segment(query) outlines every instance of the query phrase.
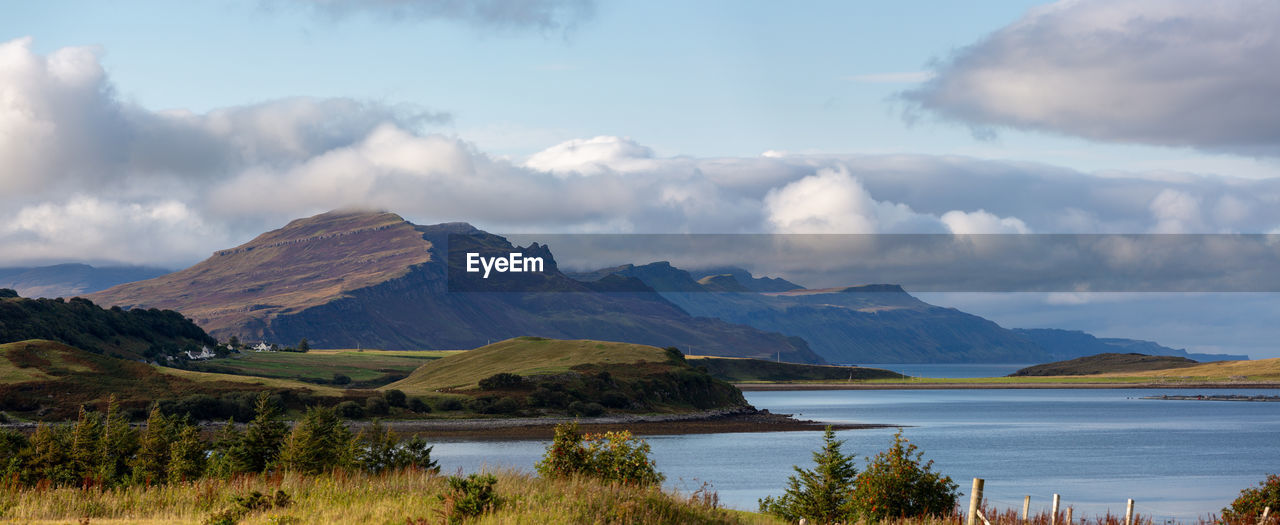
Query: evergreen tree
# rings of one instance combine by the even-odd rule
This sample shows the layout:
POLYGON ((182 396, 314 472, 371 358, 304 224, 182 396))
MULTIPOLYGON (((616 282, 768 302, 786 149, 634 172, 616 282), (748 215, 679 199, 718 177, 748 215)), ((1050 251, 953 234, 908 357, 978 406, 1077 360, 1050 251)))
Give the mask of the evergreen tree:
POLYGON ((69 446, 70 466, 77 482, 89 479, 96 478, 100 450, 99 446, 102 432, 102 425, 98 414, 89 412, 82 404, 76 423, 72 427, 69 446))
POLYGON ((309 343, 306 338, 302 338, 299 342, 297 346, 297 350, 304 353, 309 351, 310 347, 309 343))
POLYGON ((311 407, 295 425, 286 440, 280 456, 280 463, 287 469, 303 473, 314 474, 335 468, 345 468, 353 463, 357 445, 350 431, 332 408, 311 407))
POLYGON ((359 444, 356 458, 361 468, 371 473, 378 473, 403 467, 397 453, 398 438, 395 432, 388 429, 376 418, 369 427, 358 434, 356 440, 359 444))
POLYGON ((129 469, 129 463, 138 448, 138 436, 118 406, 116 397, 113 393, 109 398, 107 412, 103 420, 103 427, 99 445, 98 474, 105 484, 114 485, 124 482, 129 469))
POLYGON ((211 444, 211 450, 208 460, 206 471, 209 475, 226 478, 238 473, 247 472, 248 467, 242 460, 246 455, 241 452, 243 436, 236 428, 233 420, 229 419, 215 435, 211 444))
POLYGON ((171 454, 170 445, 176 438, 174 421, 169 417, 164 416, 157 406, 153 406, 149 414, 145 428, 141 435, 137 452, 132 465, 133 482, 148 484, 161 482, 167 478, 168 466, 171 454))
POLYGON ((921 452, 904 438, 900 429, 894 436, 894 444, 888 449, 869 459, 866 469, 858 478, 853 497, 863 517, 874 522, 889 518, 910 518, 945 515, 956 507, 958 498, 957 485, 948 477, 932 471, 932 461, 923 462, 921 452))
POLYGON ((238 447, 233 448, 239 456, 236 461, 243 471, 254 472, 263 472, 276 461, 288 429, 284 422, 280 420, 280 413, 275 403, 271 402, 268 392, 261 392, 258 397, 255 407, 255 417, 247 426, 238 447))
POLYGON ((200 438, 198 428, 192 425, 183 424, 178 433, 178 438, 171 447, 171 454, 168 469, 168 478, 170 482, 181 482, 198 479, 204 472, 207 448, 205 442, 200 438))
POLYGON ((69 485, 80 481, 74 469, 69 452, 70 436, 66 426, 53 426, 38 422, 36 430, 30 441, 26 460, 25 481, 32 483, 41 480, 48 480, 56 485, 69 485))
POLYGON ((822 450, 813 452, 814 470, 805 470, 795 466, 796 475, 789 477, 785 493, 778 498, 768 497, 760 500, 760 510, 777 516, 789 522, 804 518, 815 523, 833 523, 851 521, 855 514, 854 502, 852 496, 857 471, 854 464, 854 457, 841 452, 842 440, 836 440, 832 427, 828 426, 824 433, 822 450))

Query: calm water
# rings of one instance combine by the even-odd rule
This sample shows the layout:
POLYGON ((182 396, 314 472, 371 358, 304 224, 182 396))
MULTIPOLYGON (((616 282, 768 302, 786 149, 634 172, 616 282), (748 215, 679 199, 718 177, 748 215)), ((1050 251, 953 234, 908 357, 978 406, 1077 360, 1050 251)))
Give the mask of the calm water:
MULTIPOLYGON (((901 424, 908 439, 919 445, 938 470, 956 479, 965 493, 973 476, 986 479, 986 498, 1000 506, 1020 509, 1023 495, 1031 494, 1033 508, 1047 508, 1053 493, 1061 493, 1063 505, 1074 505, 1077 515, 1124 511, 1126 497, 1136 499, 1138 511, 1164 521, 1188 519, 1219 510, 1243 489, 1280 470, 1280 403, 1139 400, 1142 395, 1213 393, 1201 390, 1123 390, 982 390, 748 392, 747 399, 757 407, 823 421, 901 424)), ((821 437, 820 431, 648 437, 660 470, 667 475, 669 487, 690 491, 710 482, 727 506, 754 510, 757 498, 781 492, 793 464, 808 465, 821 437)), ((531 469, 547 446, 545 441, 440 442, 435 451, 445 472, 476 470, 486 465, 531 469)), ((889 446, 893 429, 839 431, 838 436, 847 441, 845 450, 864 457, 889 446)), ((1235 394, 1277 394, 1273 391, 1231 391, 1235 394)))
POLYGON ((915 377, 948 378, 981 377, 997 377, 1006 376, 1028 366, 1033 366, 1034 362, 1026 364, 865 364, 861 366, 884 369, 915 377))

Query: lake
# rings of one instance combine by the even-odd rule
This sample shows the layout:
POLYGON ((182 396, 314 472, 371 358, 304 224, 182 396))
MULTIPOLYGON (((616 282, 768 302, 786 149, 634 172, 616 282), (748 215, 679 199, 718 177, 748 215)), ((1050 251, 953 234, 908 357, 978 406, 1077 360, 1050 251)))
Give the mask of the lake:
MULTIPOLYGON (((1023 496, 1031 494, 1033 508, 1047 509, 1053 493, 1061 494, 1063 506, 1075 506, 1076 516, 1124 511, 1126 498, 1135 498, 1137 511, 1160 522, 1186 520, 1218 511, 1246 487, 1255 485, 1269 473, 1280 473, 1280 403, 1140 400, 1147 395, 1192 395, 1222 392, 1210 390, 1146 389, 1054 390, 929 390, 746 392, 747 400, 757 407, 823 421, 905 425, 904 435, 919 446, 938 471, 952 477, 966 494, 973 476, 986 479, 985 498, 1000 507, 1020 508, 1023 496)), ((755 510, 757 498, 781 492, 792 465, 811 466, 811 452, 820 444, 820 431, 647 437, 659 469, 666 474, 669 487, 689 492, 709 482, 727 507, 755 510)), ((444 472, 477 470, 486 465, 531 469, 546 448, 547 441, 484 441, 480 442, 439 442, 434 452, 444 472)), ((840 431, 838 437, 847 441, 844 451, 867 457, 889 446, 894 429, 840 431)), ((1274 390, 1232 390, 1241 394, 1276 394, 1274 390)))

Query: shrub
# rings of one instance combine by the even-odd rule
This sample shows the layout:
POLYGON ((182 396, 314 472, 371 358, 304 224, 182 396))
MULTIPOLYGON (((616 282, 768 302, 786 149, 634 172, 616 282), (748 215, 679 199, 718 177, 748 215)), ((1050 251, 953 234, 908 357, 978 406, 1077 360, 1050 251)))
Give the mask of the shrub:
POLYGON ((389 406, 396 407, 405 407, 407 397, 403 391, 395 389, 384 391, 383 396, 389 406))
POLYGON ((389 411, 389 403, 382 397, 371 397, 366 400, 365 409, 365 413, 371 416, 377 416, 386 415, 389 411))
POLYGON ((785 493, 777 498, 769 497, 759 500, 760 511, 775 515, 789 522, 797 521, 802 518, 818 523, 833 523, 843 521, 852 521, 855 516, 852 493, 857 472, 854 463, 854 457, 841 452, 842 440, 836 440, 832 427, 827 426, 824 434, 822 450, 813 452, 814 470, 806 470, 794 466, 797 475, 790 476, 785 493))
POLYGON ((922 453, 917 451, 917 447, 904 438, 900 429, 894 436, 893 446, 869 459, 865 471, 857 477, 853 495, 854 504, 866 519, 874 521, 893 518, 946 515, 955 509, 958 497, 957 486, 949 477, 932 471, 932 461, 921 463, 922 453))
POLYGON ((351 383, 351 378, 343 374, 335 373, 332 378, 331 383, 335 385, 346 385, 351 383))
POLYGON ((516 374, 501 372, 480 380, 478 384, 481 390, 514 390, 528 387, 529 383, 521 376, 516 374))
POLYGON ((407 407, 410 411, 417 413, 431 413, 431 407, 420 398, 415 397, 408 400, 407 407))
POLYGON ((348 400, 340 403, 335 407, 337 414, 345 418, 352 419, 364 418, 365 410, 358 402, 348 400))
POLYGON ((629 431, 609 432, 602 434, 580 434, 576 422, 557 425, 554 439, 536 468, 541 475, 548 477, 569 477, 575 475, 583 475, 610 481, 641 485, 659 484, 665 477, 656 470, 654 462, 649 459, 650 446, 642 440, 635 440, 629 431))
POLYGON ((605 410, 601 404, 592 402, 590 403, 584 403, 580 401, 575 401, 570 403, 567 409, 570 415, 590 417, 597 417, 603 414, 605 410))
POLYGON ((463 408, 462 402, 456 398, 443 398, 437 405, 436 409, 443 411, 457 411, 463 408))
POLYGON ((437 496, 444 504, 443 514, 447 522, 451 524, 461 523, 464 518, 479 515, 494 510, 500 506, 502 501, 493 488, 498 479, 490 473, 481 475, 472 473, 465 478, 457 476, 450 476, 447 480, 449 487, 449 492, 437 496))
POLYGON ((1276 515, 1280 510, 1280 475, 1271 474, 1256 487, 1252 487, 1242 490, 1239 496, 1232 502, 1230 506, 1222 510, 1223 518, 1229 521, 1246 521, 1251 523, 1256 521, 1265 508, 1269 506, 1272 510, 1272 515, 1276 515))
POLYGON ((277 490, 274 496, 263 494, 255 490, 246 496, 236 496, 229 507, 211 515, 203 523, 207 525, 233 525, 251 513, 289 506, 291 501, 288 495, 282 490, 277 490))

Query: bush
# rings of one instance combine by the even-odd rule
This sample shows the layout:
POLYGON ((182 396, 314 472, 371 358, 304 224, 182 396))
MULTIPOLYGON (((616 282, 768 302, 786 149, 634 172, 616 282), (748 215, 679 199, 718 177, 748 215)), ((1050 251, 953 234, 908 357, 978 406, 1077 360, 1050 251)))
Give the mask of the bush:
POLYGON ((457 411, 463 408, 462 402, 456 398, 443 398, 437 405, 436 409, 443 411, 457 411))
POLYGON ((584 403, 580 401, 575 401, 570 403, 567 410, 570 415, 590 417, 597 417, 601 415, 605 412, 604 407, 598 403, 584 403))
POLYGON ((450 476, 447 480, 450 492, 437 496, 444 503, 442 513, 449 524, 461 523, 464 518, 475 516, 494 510, 501 505, 501 499, 496 493, 494 489, 497 479, 491 474, 478 475, 474 473, 465 478, 457 476, 450 476))
POLYGON ((545 477, 568 477, 579 475, 594 477, 602 480, 641 485, 649 485, 661 483, 665 477, 657 471, 654 462, 649 459, 650 446, 642 440, 637 440, 627 431, 580 435, 577 423, 566 423, 556 426, 553 442, 548 448, 542 460, 536 466, 538 472, 545 477))
POLYGON ((283 490, 277 490, 274 496, 264 495, 256 490, 244 497, 236 496, 229 507, 208 517, 203 523, 207 525, 234 525, 249 514, 274 508, 283 508, 290 504, 290 497, 283 490))
POLYGON ((350 377, 343 374, 335 373, 332 378, 331 383, 335 385, 346 385, 351 383, 352 381, 350 377))
POLYGON ((852 491, 857 474, 853 456, 841 453, 842 440, 836 440, 833 428, 829 425, 825 430, 822 450, 813 452, 814 470, 805 470, 795 466, 796 475, 789 477, 788 486, 783 495, 777 498, 769 497, 759 500, 760 511, 774 515, 792 523, 802 518, 817 523, 853 522, 856 516, 852 491))
POLYGON ((917 451, 917 447, 907 441, 900 430, 894 436, 894 444, 888 449, 869 459, 865 471, 858 476, 853 494, 854 504, 863 517, 872 521, 893 518, 946 515, 954 510, 958 500, 957 485, 948 477, 932 471, 932 461, 921 463, 922 453, 917 451))
POLYGON ((1228 521, 1255 522, 1267 506, 1271 507, 1273 516, 1280 512, 1280 475, 1271 474, 1257 486, 1244 489, 1237 498, 1230 506, 1222 510, 1223 518, 1228 521))
POLYGON ((338 415, 350 419, 358 419, 364 417, 365 409, 358 402, 348 400, 350 401, 344 401, 336 405, 335 409, 338 415))
POLYGON ((407 407, 410 411, 417 413, 431 413, 431 407, 420 398, 415 397, 408 400, 407 407))
POLYGON ((529 384, 524 377, 516 374, 501 372, 480 380, 478 384, 481 390, 513 390, 527 388, 529 384))
POLYGON ((403 391, 395 389, 384 391, 383 396, 389 406, 396 407, 405 407, 407 397, 403 391))
POLYGON ((382 397, 371 397, 366 400, 365 409, 366 414, 373 416, 377 416, 386 415, 389 411, 389 403, 382 397))

